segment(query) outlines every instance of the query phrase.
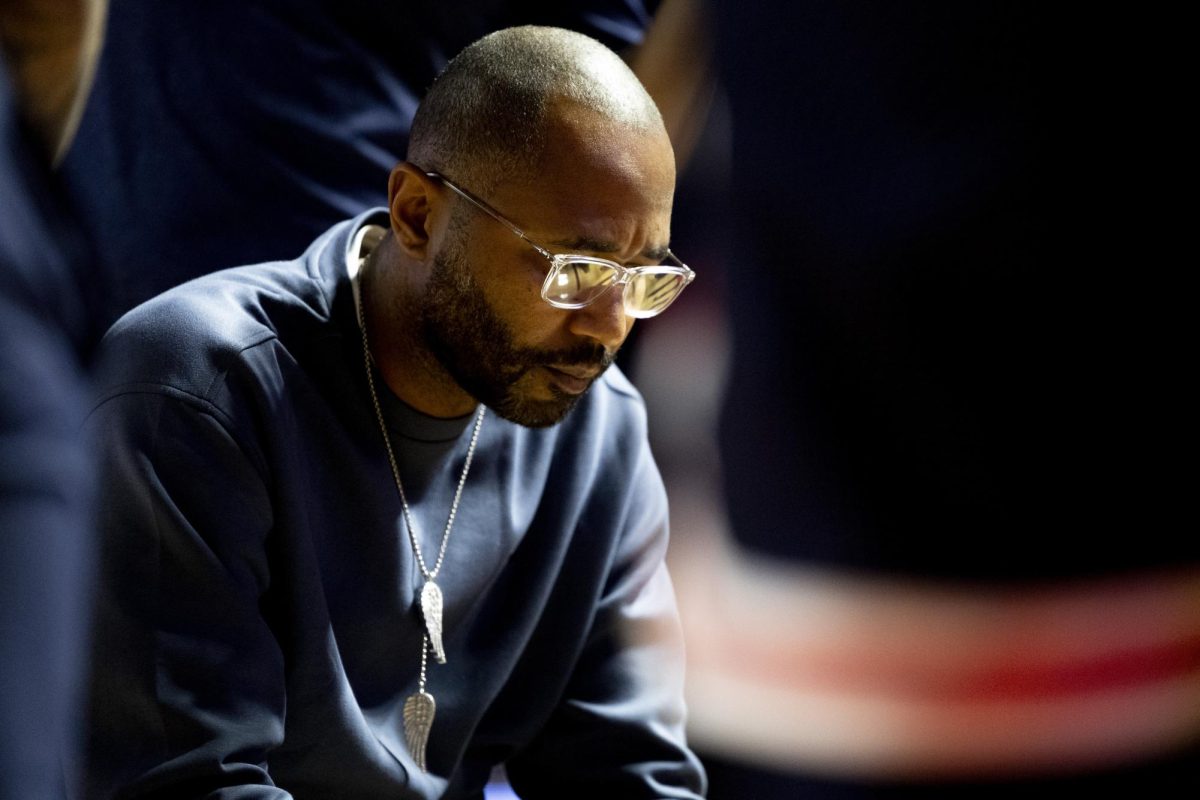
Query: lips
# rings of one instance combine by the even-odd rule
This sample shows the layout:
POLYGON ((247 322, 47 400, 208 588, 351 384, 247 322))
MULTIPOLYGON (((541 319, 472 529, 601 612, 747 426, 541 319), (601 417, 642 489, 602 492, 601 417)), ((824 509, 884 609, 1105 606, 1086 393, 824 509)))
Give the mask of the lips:
POLYGON ((601 370, 595 368, 579 367, 554 367, 548 365, 544 367, 549 374, 553 382, 563 391, 570 394, 580 394, 586 390, 594 379, 599 375, 601 370))

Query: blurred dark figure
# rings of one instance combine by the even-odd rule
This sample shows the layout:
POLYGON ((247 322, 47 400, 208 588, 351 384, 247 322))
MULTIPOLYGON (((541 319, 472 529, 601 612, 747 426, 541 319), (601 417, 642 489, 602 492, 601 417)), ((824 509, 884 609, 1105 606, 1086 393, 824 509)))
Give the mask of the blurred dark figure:
POLYGON ((85 251, 70 225, 67 206, 50 170, 51 160, 71 134, 99 42, 105 3, 7 0, 0 8, 0 281, 0 798, 18 800, 64 797, 73 778, 79 733, 81 688, 85 663, 91 561, 90 462, 78 435, 85 408, 85 382, 81 366, 90 318, 82 285, 87 278, 85 251))
MULTIPOLYGON (((778 655, 786 628, 812 630, 814 618, 777 617, 777 681, 794 681, 807 700, 837 698, 858 668, 898 678, 896 685, 869 684, 859 717, 835 712, 836 733, 817 714, 793 723, 811 729, 812 746, 776 754, 764 768, 736 745, 708 761, 714 799, 1000 796, 1018 789, 1114 786, 1176 790, 1197 786, 1200 547, 1178 460, 1191 439, 1178 300, 1152 278, 1155 262, 1177 258, 1179 211, 1158 199, 1185 162, 1181 83, 1165 30, 1147 39, 1135 21, 1054 12, 1037 3, 869 2, 736 3, 716 0, 716 54, 733 117, 733 198, 727 221, 735 243, 727 287, 734 346, 720 441, 731 529, 746 558, 816 575, 792 607, 869 611, 908 605, 907 628, 881 626, 861 642, 864 651, 778 655), (904 746, 919 730, 871 726, 877 708, 902 709, 916 696, 940 726, 953 707, 978 710, 980 722, 941 736, 942 751, 964 753, 962 762, 938 758, 936 743, 904 746), (997 619, 1023 634, 983 655, 962 646, 997 619), (1059 708, 1055 738, 1017 714, 1059 708), (918 678, 900 672, 919 656, 931 658, 918 678), (820 680, 801 672, 827 657, 820 680), (964 744, 996 740, 967 754, 964 744), (962 629, 939 626, 954 614, 962 629)), ((762 670, 772 656, 723 638, 742 676, 762 670)), ((852 615, 842 630, 866 628, 852 615)))
POLYGON ((450 57, 487 32, 519 24, 551 25, 580 31, 619 51, 639 42, 658 0, 580 0, 560 4, 520 0, 288 0, 284 2, 127 0, 114 6, 94 91, 78 137, 63 168, 81 197, 83 222, 96 243, 100 270, 110 288, 97 336, 124 311, 174 285, 223 267, 295 256, 332 224, 386 202, 386 176, 405 153, 410 122, 421 96, 450 57))

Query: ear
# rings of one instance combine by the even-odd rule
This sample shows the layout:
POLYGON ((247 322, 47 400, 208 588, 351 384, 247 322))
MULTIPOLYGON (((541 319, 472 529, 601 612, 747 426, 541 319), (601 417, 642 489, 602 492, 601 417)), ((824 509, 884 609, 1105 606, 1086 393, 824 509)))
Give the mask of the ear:
POLYGON ((437 207, 439 198, 432 180, 426 177, 424 172, 409 162, 401 162, 392 171, 389 178, 388 194, 391 229, 396 243, 402 251, 414 259, 422 260, 426 258, 433 233, 433 211, 437 207))

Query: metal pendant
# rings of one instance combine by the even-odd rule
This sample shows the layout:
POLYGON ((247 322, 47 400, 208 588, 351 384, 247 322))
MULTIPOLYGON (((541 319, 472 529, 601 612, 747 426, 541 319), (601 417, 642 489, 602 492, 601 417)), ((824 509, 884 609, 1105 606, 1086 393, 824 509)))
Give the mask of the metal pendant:
POLYGON ((427 772, 426 751, 436 709, 436 704, 433 696, 422 690, 406 698, 403 711, 403 721, 407 746, 416 764, 423 772, 427 772))
POLYGON ((422 589, 420 597, 420 606, 426 630, 434 657, 439 664, 445 664, 447 660, 442 642, 443 634, 443 598, 441 590, 433 580, 427 580, 422 589))

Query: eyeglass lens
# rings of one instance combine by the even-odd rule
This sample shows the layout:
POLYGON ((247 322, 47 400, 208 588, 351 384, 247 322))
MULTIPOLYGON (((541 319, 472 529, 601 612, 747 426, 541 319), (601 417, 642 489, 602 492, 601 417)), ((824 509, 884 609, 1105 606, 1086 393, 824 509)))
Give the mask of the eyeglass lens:
MULTIPOLYGON (((618 271, 605 264, 587 261, 567 261, 562 263, 546 294, 549 301, 577 307, 588 304, 605 292, 618 276, 618 271)), ((666 308, 684 286, 684 276, 676 271, 665 269, 661 271, 649 271, 634 273, 625 289, 624 299, 628 312, 635 316, 651 316, 666 308)))

